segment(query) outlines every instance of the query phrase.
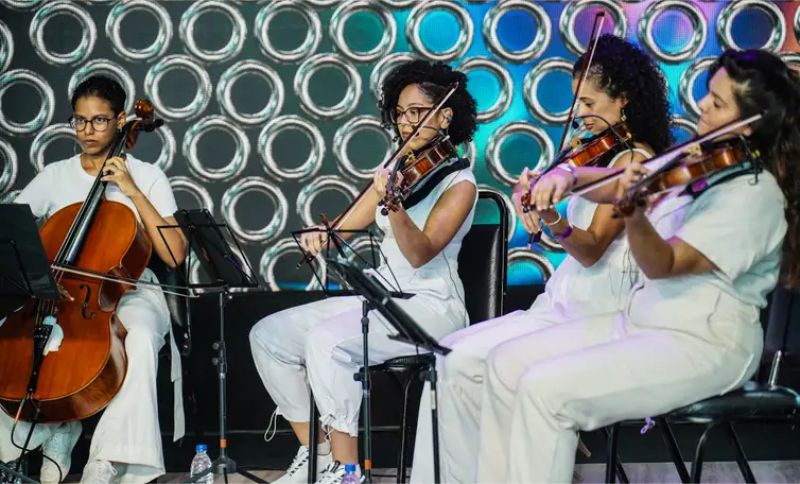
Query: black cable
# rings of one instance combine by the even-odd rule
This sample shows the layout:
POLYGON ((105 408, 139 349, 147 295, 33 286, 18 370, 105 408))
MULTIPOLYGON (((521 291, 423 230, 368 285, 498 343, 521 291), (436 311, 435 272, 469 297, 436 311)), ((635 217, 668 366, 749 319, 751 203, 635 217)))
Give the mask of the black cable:
MULTIPOLYGON (((21 446, 15 441, 14 436, 17 424, 23 408, 27 401, 36 402, 30 398, 30 393, 23 398, 12 426, 10 439, 13 446, 20 449, 21 453, 17 461, 15 468, 15 472, 20 472, 23 457, 24 457, 31 452, 27 449, 33 434, 33 432, 37 424, 36 421, 40 412, 40 407, 34 404, 35 414, 23 446, 21 446)), ((61 468, 56 461, 42 452, 42 457, 54 464, 59 474, 59 482, 63 481, 65 477, 61 468)))

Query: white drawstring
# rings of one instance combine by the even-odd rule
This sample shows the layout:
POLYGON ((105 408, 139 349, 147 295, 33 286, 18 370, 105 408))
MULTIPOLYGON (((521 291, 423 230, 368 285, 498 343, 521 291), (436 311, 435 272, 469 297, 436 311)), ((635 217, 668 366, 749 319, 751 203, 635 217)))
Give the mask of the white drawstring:
POLYGON ((278 409, 276 408, 273 412, 270 419, 268 426, 265 432, 264 437, 265 442, 269 442, 275 437, 277 430, 277 425, 278 409))

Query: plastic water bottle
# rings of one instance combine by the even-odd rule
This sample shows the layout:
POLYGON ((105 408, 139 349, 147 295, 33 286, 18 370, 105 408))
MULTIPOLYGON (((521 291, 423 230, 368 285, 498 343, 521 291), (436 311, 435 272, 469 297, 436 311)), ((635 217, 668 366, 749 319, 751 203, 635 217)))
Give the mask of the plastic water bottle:
MULTIPOLYGON (((196 444, 196 454, 192 460, 190 472, 190 478, 200 474, 207 469, 211 468, 212 462, 207 453, 207 446, 204 444, 196 444)), ((195 482, 201 484, 212 484, 214 479, 214 473, 210 472, 195 482)))
POLYGON ((342 481, 342 484, 359 484, 360 480, 356 473, 356 464, 345 464, 345 474, 342 481))

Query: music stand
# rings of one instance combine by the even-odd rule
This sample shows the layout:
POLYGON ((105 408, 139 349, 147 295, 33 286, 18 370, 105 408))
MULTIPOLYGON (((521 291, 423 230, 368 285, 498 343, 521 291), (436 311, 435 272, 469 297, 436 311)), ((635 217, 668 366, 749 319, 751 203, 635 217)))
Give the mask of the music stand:
MULTIPOLYGON (((373 277, 365 273, 357 264, 342 258, 328 258, 327 262, 341 278, 344 283, 348 285, 356 292, 365 298, 365 303, 375 309, 398 331, 398 335, 389 336, 389 338, 411 345, 422 348, 430 352, 444 356, 452 350, 441 345, 396 303, 390 291, 386 289, 373 277)), ((431 395, 431 407, 433 436, 434 470, 435 482, 440 482, 438 425, 438 416, 436 400, 437 390, 436 386, 437 378, 435 361, 432 361, 424 379, 430 383, 431 395)), ((363 370, 367 372, 368 364, 365 360, 363 370)), ((365 429, 365 438, 369 431, 365 429)))
MULTIPOLYGON (((0 204, 0 220, 4 220, 0 227, 0 318, 15 310, 31 298, 53 300, 62 298, 51 272, 50 263, 44 249, 35 219, 29 205, 23 204, 0 204)), ((31 385, 35 388, 44 348, 51 328, 43 326, 41 332, 34 335, 34 357, 32 367, 31 385)), ((36 482, 25 475, 0 462, 0 473, 23 482, 36 482)), ((29 434, 21 451, 19 462, 27 454, 26 448, 36 423, 34 419, 29 434)))
MULTIPOLYGON (((158 227, 159 233, 166 244, 162 229, 180 229, 187 239, 191 250, 187 259, 194 253, 201 266, 212 281, 192 283, 187 275, 187 287, 191 290, 198 289, 218 293, 220 338, 212 347, 218 352, 213 362, 218 368, 220 453, 218 458, 213 461, 211 468, 191 478, 191 482, 196 482, 216 470, 223 474, 225 482, 228 483, 228 473, 238 473, 254 482, 263 483, 267 482, 244 470, 237 470, 235 461, 228 456, 226 433, 227 409, 226 384, 227 380, 227 363, 225 337, 225 304, 231 299, 230 290, 236 288, 251 288, 259 285, 247 260, 237 240, 226 224, 217 223, 207 209, 181 210, 174 213, 177 224, 158 227)), ((186 264, 188 274, 192 265, 189 259, 186 264)), ((170 251, 173 261, 178 265, 174 255, 170 251)))

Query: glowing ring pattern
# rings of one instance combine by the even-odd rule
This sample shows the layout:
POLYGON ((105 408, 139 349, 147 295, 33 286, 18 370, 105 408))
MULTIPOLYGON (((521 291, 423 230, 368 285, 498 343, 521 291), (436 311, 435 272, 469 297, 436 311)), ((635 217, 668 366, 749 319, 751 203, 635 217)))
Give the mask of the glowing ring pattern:
POLYGON ((278 237, 285 229, 288 213, 288 202, 280 188, 274 184, 260 177, 251 176, 240 179, 225 191, 222 197, 221 211, 224 219, 236 235, 247 242, 256 243, 267 243, 278 237), (243 195, 251 191, 256 191, 269 197, 275 206, 275 212, 270 222, 260 229, 246 229, 237 221, 235 213, 236 205, 243 195))
POLYGON ((170 16, 165 7, 158 3, 148 0, 129 0, 118 3, 113 7, 106 20, 105 30, 115 52, 122 57, 130 61, 151 61, 161 56, 166 52, 173 35, 173 28, 170 16), (156 19, 158 26, 158 31, 155 39, 150 45, 143 48, 132 48, 125 45, 121 37, 121 23, 127 15, 135 11, 141 11, 149 13, 156 19))
POLYGON ((370 89, 377 100, 381 100, 381 90, 383 83, 386 78, 395 68, 404 63, 417 59, 412 53, 400 52, 386 56, 375 64, 370 74, 369 81, 370 89))
POLYGON ((16 69, 0 74, 0 129, 15 135, 22 135, 34 133, 40 130, 51 122, 55 106, 54 93, 51 87, 41 75, 33 71, 25 69, 16 69), (40 110, 32 120, 20 123, 11 120, 2 113, 2 98, 5 92, 12 86, 19 83, 29 85, 36 90, 40 98, 40 110))
POLYGON ((529 62, 541 56, 550 43, 552 35, 552 27, 550 19, 546 12, 539 4, 524 0, 501 0, 498 4, 492 7, 486 14, 483 21, 483 34, 488 47, 494 54, 507 61, 519 63, 529 62), (503 15, 513 10, 522 10, 530 14, 535 20, 537 24, 536 35, 532 41, 526 48, 516 51, 510 51, 503 46, 497 32, 499 22, 503 15))
POLYGON ((275 118, 265 125, 258 136, 257 149, 262 160, 265 171, 269 174, 283 181, 290 180, 303 180, 316 174, 322 166, 325 153, 325 144, 324 139, 318 127, 300 117, 293 115, 286 115, 275 118), (311 150, 306 160, 298 168, 284 168, 279 166, 273 155, 272 146, 276 137, 283 131, 289 129, 301 130, 311 144, 311 150))
POLYGON ((198 202, 199 206, 207 209, 210 213, 214 214, 214 202, 208 190, 201 184, 189 177, 183 176, 176 176, 168 178, 171 186, 171 187, 174 192, 183 192, 187 193, 198 202))
POLYGON ((498 190, 490 185, 483 184, 479 184, 477 188, 481 191, 489 191, 501 197, 508 217, 508 224, 507 237, 510 241, 516 228, 517 216, 512 199, 503 191, 498 190))
POLYGON ((456 3, 445 0, 429 0, 417 4, 409 14, 406 26, 406 36, 411 46, 418 52, 429 59, 443 61, 450 61, 464 56, 472 43, 474 32, 474 27, 468 11, 462 6, 456 3), (420 31, 423 18, 429 12, 437 9, 448 11, 454 14, 461 28, 458 38, 453 46, 444 52, 434 52, 427 48, 422 40, 420 31))
POLYGON ((649 6, 642 16, 639 23, 639 36, 657 58, 666 62, 681 62, 692 59, 699 55, 706 43, 707 37, 707 24, 702 11, 693 3, 680 0, 661 0, 649 6), (693 27, 692 38, 681 48, 675 52, 669 52, 658 46, 654 36, 654 27, 656 19, 663 13, 670 9, 677 10, 687 15, 691 20, 693 27))
POLYGON ((584 0, 586 1, 568 2, 562 13, 559 22, 559 30, 564 38, 565 46, 573 53, 580 56, 585 50, 585 46, 583 46, 577 36, 575 25, 578 14, 590 6, 602 7, 613 17, 614 23, 614 35, 624 38, 627 31, 627 20, 623 7, 611 0, 584 0))
POLYGON ((36 8, 46 0, 0 0, 0 4, 8 7, 12 9, 21 11, 36 8))
POLYGON ((0 21, 0 72, 2 72, 9 67, 14 54, 14 47, 13 36, 10 30, 6 24, 0 21))
POLYGON ((94 75, 101 75, 109 77, 118 81, 123 88, 126 94, 126 100, 124 108, 127 113, 132 112, 135 99, 136 90, 134 80, 126 70, 118 64, 108 59, 96 59, 86 63, 73 73, 68 84, 68 98, 71 98, 74 91, 81 82, 94 75))
POLYGON ((562 111, 558 112, 553 112, 545 108, 538 98, 538 89, 539 85, 545 76, 553 72, 559 71, 566 72, 571 79, 572 74, 573 64, 564 58, 554 57, 545 60, 541 62, 533 69, 529 70, 524 79, 523 84, 523 96, 527 106, 532 116, 541 122, 551 124, 560 124, 565 122, 569 113, 569 107, 562 111))
POLYGON ((243 130, 229 122, 228 118, 218 115, 212 115, 204 118, 192 125, 185 135, 182 146, 182 152, 188 163, 190 169, 198 176, 206 181, 229 181, 241 174, 245 167, 249 158, 250 150, 250 142, 243 130), (235 145, 235 154, 225 167, 214 169, 204 167, 198 158, 197 147, 200 137, 212 130, 219 130, 227 132, 233 138, 235 145))
POLYGON ((304 61, 298 69, 294 79, 294 89, 301 102, 302 108, 314 117, 321 119, 336 119, 350 114, 356 107, 362 91, 361 78, 355 67, 339 55, 331 53, 315 55, 304 61), (325 66, 333 66, 343 71, 349 80, 346 94, 340 102, 332 106, 317 106, 311 97, 309 90, 310 79, 316 71, 325 66))
MULTIPOLYGON (((278 259, 288 254, 293 253, 300 259, 302 255, 299 248, 293 238, 289 237, 280 240, 266 249, 260 260, 259 267, 259 272, 269 288, 273 291, 280 291, 281 287, 275 274, 275 269, 278 259)), ((327 274, 327 265, 319 263, 320 258, 318 257, 315 263, 317 271, 320 271, 320 275, 324 281, 327 274)), ((309 290, 320 289, 320 287, 313 274, 304 290, 309 290)))
POLYGON ((517 177, 508 172, 502 165, 500 158, 500 150, 504 141, 513 134, 525 134, 531 137, 538 142, 541 148, 541 153, 534 169, 542 165, 552 159, 554 155, 554 146, 549 136, 541 127, 525 122, 516 121, 503 126, 497 130, 492 134, 486 147, 485 158, 487 163, 487 167, 493 177, 499 181, 511 186, 517 181, 517 177))
POLYGON ((40 173, 45 167, 45 151, 50 144, 57 139, 68 139, 72 140, 77 144, 77 139, 74 129, 67 123, 58 123, 47 126, 39 132, 34 139, 29 150, 29 159, 35 169, 36 173, 40 173))
POLYGON ((511 105, 513 90, 513 81, 507 70, 500 64, 485 57, 472 57, 459 65, 457 69, 465 74, 473 70, 485 69, 491 73, 496 79, 500 85, 499 95, 493 104, 484 111, 478 112, 477 119, 478 123, 491 121, 500 117, 507 112, 511 105))
POLYGON ((314 9, 295 0, 273 0, 258 12, 255 21, 255 34, 263 52, 273 60, 280 62, 293 62, 301 60, 313 54, 318 47, 322 36, 322 28, 319 16, 314 9), (282 11, 294 11, 300 13, 305 19, 309 26, 309 31, 301 45, 294 49, 287 51, 278 49, 273 46, 268 34, 270 29, 270 25, 275 16, 282 11))
POLYGON ((225 113, 237 122, 244 125, 260 125, 275 117, 283 107, 285 95, 283 83, 274 69, 254 60, 242 60, 229 67, 221 76, 216 91, 217 100, 225 113), (271 93, 269 100, 263 108, 254 113, 242 113, 238 112, 231 98, 231 91, 236 81, 243 76, 250 73, 258 75, 270 85, 271 93))
POLYGON ((670 121, 670 125, 672 128, 685 130, 690 133, 690 137, 693 137, 696 133, 697 127, 697 123, 686 117, 682 116, 673 116, 670 121))
POLYGON ((515 248, 508 251, 508 265, 509 271, 513 264, 520 262, 528 262, 532 263, 538 267, 545 282, 551 277, 555 269, 549 259, 543 254, 529 250, 526 248, 515 248))
POLYGON ((187 49, 195 56, 206 62, 220 62, 229 60, 235 57, 241 52, 247 33, 247 27, 244 19, 239 10, 222 1, 214 0, 195 1, 183 14, 179 26, 179 34, 187 49), (222 13, 230 22, 232 27, 231 36, 224 46, 216 50, 207 50, 199 47, 194 38, 195 23, 205 12, 216 11, 222 13))
POLYGON ((395 43, 397 35, 397 24, 392 14, 386 9, 369 0, 353 0, 343 3, 332 14, 329 30, 330 35, 337 47, 345 57, 358 62, 369 62, 374 61, 390 53, 395 43), (344 36, 344 28, 347 21, 351 16, 359 12, 371 12, 380 18, 384 30, 380 42, 372 49, 366 52, 356 52, 350 48, 344 36))
POLYGON ((366 115, 361 115, 351 119, 341 126, 336 132, 333 139, 333 153, 341 172, 353 179, 362 180, 371 180, 378 166, 392 154, 392 141, 390 137, 383 128, 380 120, 374 116, 366 115), (349 158, 347 151, 347 147, 353 136, 360 130, 368 130, 378 132, 383 136, 386 141, 386 149, 382 157, 378 160, 378 157, 375 158, 378 162, 375 166, 367 169, 358 169, 349 158))
POLYGON ((310 183, 302 188, 299 193, 297 198, 296 205, 297 213, 305 226, 315 225, 313 214, 311 212, 311 205, 318 195, 325 190, 332 190, 337 191, 353 199, 359 194, 359 191, 341 178, 334 176, 319 176, 310 183))
POLYGON ((697 59, 682 73, 679 84, 678 91, 681 102, 690 117, 696 119, 701 115, 698 103, 694 98, 693 93, 693 88, 697 78, 713 64, 716 59, 715 55, 697 59))
POLYGON ((773 2, 764 0, 737 0, 725 5, 718 15, 717 26, 717 35, 722 48, 729 48, 741 50, 733 38, 733 23, 735 17, 742 11, 748 8, 758 8, 768 15, 772 20, 773 26, 770 36, 766 43, 761 48, 777 53, 783 45, 786 37, 786 23, 782 12, 773 2))
POLYGON ((201 114, 206 108, 210 100, 212 89, 211 82, 208 72, 193 58, 183 55, 170 55, 162 59, 148 70, 144 83, 145 93, 150 97, 158 110, 166 117, 172 119, 191 119, 201 114), (159 87, 159 82, 163 76, 170 71, 177 69, 188 70, 195 79, 198 85, 195 95, 188 105, 180 107, 168 107, 161 98, 159 87))
POLYGON ((44 4, 34 15, 29 28, 29 38, 34 47, 34 51, 46 62, 55 65, 63 65, 79 63, 86 59, 91 53, 97 39, 97 32, 96 27, 89 13, 78 5, 67 0, 58 0, 44 4), (81 40, 77 47, 68 53, 54 53, 49 51, 44 41, 44 26, 58 14, 67 15, 77 20, 82 25, 81 40))
POLYGON ((16 180, 18 169, 18 161, 16 153, 12 146, 6 141, 0 138, 0 153, 4 162, 2 172, 0 172, 0 194, 4 193, 13 186, 16 180))

